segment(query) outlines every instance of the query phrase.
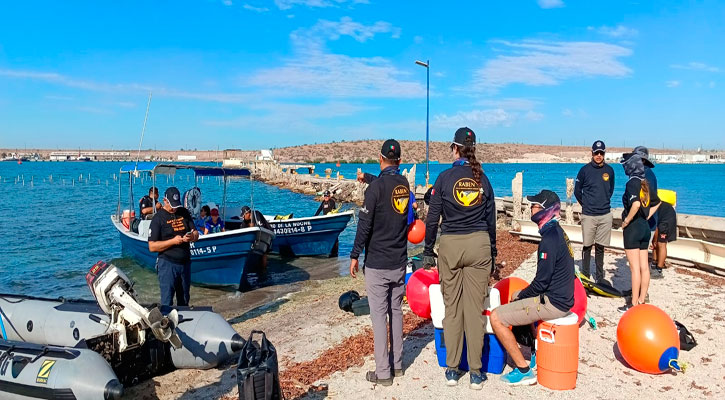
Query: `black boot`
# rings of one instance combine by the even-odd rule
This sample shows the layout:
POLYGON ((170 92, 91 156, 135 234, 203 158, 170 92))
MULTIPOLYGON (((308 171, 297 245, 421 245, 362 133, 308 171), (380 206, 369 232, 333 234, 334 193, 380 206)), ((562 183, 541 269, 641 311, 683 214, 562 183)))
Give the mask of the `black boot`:
POLYGON ((602 281, 604 278, 604 246, 596 243, 595 248, 595 265, 596 269, 595 276, 595 281, 598 282, 602 281))
POLYGON ((585 246, 582 250, 582 263, 581 274, 585 277, 589 278, 590 276, 590 270, 591 254, 592 246, 585 246))

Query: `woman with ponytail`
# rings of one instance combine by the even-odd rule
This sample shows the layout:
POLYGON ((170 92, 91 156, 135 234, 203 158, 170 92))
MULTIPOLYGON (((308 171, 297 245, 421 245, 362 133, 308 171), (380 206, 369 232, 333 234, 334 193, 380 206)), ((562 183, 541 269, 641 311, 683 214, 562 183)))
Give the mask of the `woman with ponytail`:
POLYGON ((445 345, 447 349, 445 378, 449 386, 455 386, 462 375, 459 369, 463 348, 464 332, 467 344, 467 357, 470 370, 470 388, 480 390, 487 377, 481 373, 483 340, 484 336, 482 316, 484 302, 488 294, 488 283, 496 254, 496 210, 493 189, 475 154, 476 134, 470 129, 465 127, 456 130, 451 149, 456 160, 451 167, 440 174, 431 190, 429 209, 426 219, 426 232, 424 256, 424 267, 429 268, 438 264, 441 287, 445 306, 445 316, 443 323, 445 345), (435 243, 440 219, 442 219, 440 244, 437 264, 433 250, 435 243))
POLYGON ((649 226, 647 222, 650 216, 650 186, 645 177, 645 170, 641 156, 636 153, 626 153, 623 158, 622 163, 625 173, 629 178, 622 198, 624 209, 622 216, 623 237, 625 252, 631 272, 632 290, 632 301, 617 309, 621 312, 626 312, 629 308, 644 303, 646 298, 650 279, 650 273, 648 259, 648 250, 650 235, 649 226))

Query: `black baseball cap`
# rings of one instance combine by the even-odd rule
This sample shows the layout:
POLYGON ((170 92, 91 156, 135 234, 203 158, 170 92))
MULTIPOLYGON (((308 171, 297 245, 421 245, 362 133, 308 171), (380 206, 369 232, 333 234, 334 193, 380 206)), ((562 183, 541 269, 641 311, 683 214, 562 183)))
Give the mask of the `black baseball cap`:
POLYGON ((592 145, 592 153, 602 152, 603 153, 606 151, 606 147, 603 141, 599 140, 596 140, 592 145))
POLYGON ((240 213, 243 217, 247 212, 251 212, 251 208, 248 206, 243 206, 240 213))
POLYGON ((476 142, 476 137, 474 131, 467 127, 462 127, 457 130, 454 135, 453 144, 466 147, 475 146, 476 142))
POLYGON ((537 204, 544 208, 547 208, 551 206, 556 203, 560 203, 560 199, 557 194, 549 190, 543 190, 537 194, 533 196, 528 196, 526 197, 529 202, 533 204, 537 204))
POLYGON ((172 208, 177 208, 182 206, 180 193, 178 189, 172 186, 168 188, 165 192, 164 197, 169 203, 172 208))
POLYGON ((399 142, 393 139, 387 139, 383 144, 381 151, 381 155, 385 158, 389 160, 399 160, 401 156, 401 150, 399 142))
POLYGON ((331 194, 332 193, 328 190, 327 189, 324 193, 324 196, 330 196, 331 194))

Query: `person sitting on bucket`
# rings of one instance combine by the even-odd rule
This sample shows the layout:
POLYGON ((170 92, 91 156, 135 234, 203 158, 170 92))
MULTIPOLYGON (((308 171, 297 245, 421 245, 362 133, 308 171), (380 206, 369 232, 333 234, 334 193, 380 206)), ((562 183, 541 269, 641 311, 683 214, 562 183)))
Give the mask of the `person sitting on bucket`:
POLYGON ((526 197, 531 204, 531 219, 538 224, 541 237, 537 252, 537 269, 535 278, 528 287, 514 294, 512 301, 493 310, 490 317, 490 321, 495 334, 513 360, 516 368, 501 377, 502 381, 513 386, 535 384, 537 380, 532 368, 536 367, 535 354, 532 354, 531 361, 528 365, 517 344, 514 334, 508 327, 529 325, 538 321, 560 318, 568 315, 574 303, 574 280, 575 274, 573 253, 567 236, 558 223, 560 208, 560 200, 556 193, 543 189, 538 195, 526 197))

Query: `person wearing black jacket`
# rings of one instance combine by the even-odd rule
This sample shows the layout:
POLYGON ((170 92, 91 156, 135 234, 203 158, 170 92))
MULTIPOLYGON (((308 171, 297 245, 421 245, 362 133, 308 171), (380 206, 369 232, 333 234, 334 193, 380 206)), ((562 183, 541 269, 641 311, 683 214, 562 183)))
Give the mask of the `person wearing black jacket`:
POLYGON ((594 277, 596 282, 604 281, 604 248, 610 244, 613 218, 611 212, 610 200, 615 186, 615 176, 613 168, 604 162, 605 144, 600 139, 592 144, 592 161, 581 168, 576 178, 574 193, 577 200, 583 209, 580 217, 583 237, 582 262, 581 272, 585 277, 590 278, 590 266, 592 245, 595 247, 595 272, 594 277))
POLYGON ((495 334, 510 356, 515 365, 514 369, 500 378, 509 385, 520 385, 535 384, 537 380, 532 368, 536 365, 533 355, 531 364, 527 364, 518 346, 515 338, 508 326, 525 326, 541 320, 549 320, 563 317, 569 313, 574 304, 574 282, 575 276, 573 254, 568 238, 558 223, 560 208, 560 201, 556 193, 543 189, 538 195, 526 197, 531 204, 531 220, 538 224, 541 237, 537 252, 537 267, 536 276, 529 286, 514 295, 514 299, 507 304, 497 307, 491 314, 490 321, 495 334))
POLYGON ((470 388, 480 390, 487 377, 481 373, 484 330, 482 321, 483 305, 488 293, 488 284, 496 253, 496 210, 493 190, 487 177, 483 172, 475 154, 476 136, 470 128, 464 127, 456 130, 451 148, 456 160, 451 168, 441 172, 431 190, 429 208, 426 220, 426 231, 424 255, 424 267, 428 268, 436 264, 434 251, 439 219, 442 218, 438 264, 441 287, 445 305, 445 317, 443 321, 444 337, 447 350, 445 379, 450 387, 456 385, 462 374, 458 368, 462 357, 464 331, 467 344, 467 357, 470 369, 470 388))
POLYGON ((314 216, 318 216, 322 212, 323 215, 327 215, 327 214, 335 209, 336 205, 335 201, 331 197, 331 193, 328 189, 324 193, 324 198, 316 212, 314 216))
POLYGON ((411 216, 410 192, 408 180, 399 173, 399 168, 401 153, 400 144, 391 138, 383 143, 380 158, 380 175, 370 183, 365 192, 363 207, 359 211, 357 230, 354 245, 350 255, 350 276, 356 278, 359 267, 358 257, 365 250, 364 272, 374 336, 374 345, 375 371, 366 372, 366 380, 385 386, 392 386, 393 376, 402 376, 403 325, 402 300, 404 293, 404 279, 407 260, 407 229, 411 216), (392 357, 389 356, 388 339, 392 350, 392 357), (388 335, 388 324, 386 320, 389 315, 390 335, 388 335))

